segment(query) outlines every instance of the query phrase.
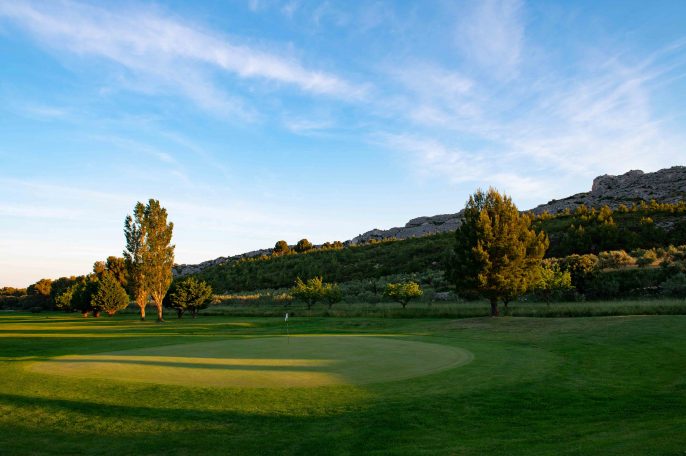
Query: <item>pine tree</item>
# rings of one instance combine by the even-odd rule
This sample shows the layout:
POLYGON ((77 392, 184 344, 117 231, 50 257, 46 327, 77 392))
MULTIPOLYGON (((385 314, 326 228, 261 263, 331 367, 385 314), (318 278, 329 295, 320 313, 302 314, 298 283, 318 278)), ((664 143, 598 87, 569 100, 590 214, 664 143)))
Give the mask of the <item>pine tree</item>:
POLYGON ((526 214, 520 214, 510 198, 492 188, 486 193, 480 190, 470 196, 464 211, 464 221, 456 232, 456 243, 449 264, 448 274, 457 288, 458 292, 475 292, 490 300, 492 316, 498 316, 498 300, 510 300, 523 293, 535 283, 541 260, 548 246, 548 239, 544 232, 537 234, 531 227, 531 217, 526 214))
POLYGON ((307 239, 302 239, 296 244, 295 248, 295 252, 302 253, 310 250, 313 248, 313 244, 307 239))
POLYGON ((129 303, 128 295, 112 273, 105 271, 101 276, 97 283, 94 294, 91 299, 91 306, 95 315, 98 316, 99 312, 103 311, 110 315, 114 315, 118 311, 126 308, 129 303))
POLYGON ((209 284, 201 280, 198 280, 193 277, 188 277, 181 280, 173 282, 165 298, 164 302, 165 306, 176 309, 178 314, 178 318, 182 318, 185 311, 190 311, 193 317, 196 318, 198 311, 206 307, 212 295, 212 289, 209 284))
POLYGON ((285 240, 279 240, 281 241, 277 241, 273 250, 273 254, 276 255, 281 255, 286 254, 290 252, 290 248, 285 240))

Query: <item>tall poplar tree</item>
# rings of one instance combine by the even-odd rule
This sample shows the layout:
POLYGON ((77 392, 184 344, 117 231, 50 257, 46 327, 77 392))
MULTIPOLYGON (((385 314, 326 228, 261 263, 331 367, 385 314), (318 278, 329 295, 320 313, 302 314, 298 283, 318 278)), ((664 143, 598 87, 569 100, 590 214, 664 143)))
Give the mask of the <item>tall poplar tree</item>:
POLYGON ((470 196, 464 211, 464 221, 456 232, 456 243, 449 262, 448 275, 459 291, 475 292, 490 300, 492 316, 498 316, 498 301, 511 299, 522 294, 536 283, 541 261, 547 249, 549 241, 545 233, 536 233, 531 227, 531 217, 526 214, 520 214, 510 198, 491 188, 486 193, 481 190, 470 196))
POLYGON ((167 223, 167 212, 157 200, 150 199, 144 210, 144 225, 146 229, 144 259, 146 274, 145 280, 147 288, 157 309, 158 321, 163 321, 163 301, 172 281, 172 270, 174 263, 174 252, 175 246, 171 244, 173 228, 173 223, 167 223))
POLYGON ((131 296, 140 308, 141 320, 145 320, 146 315, 145 313, 149 295, 148 286, 146 282, 146 266, 145 262, 146 238, 146 229, 144 221, 145 217, 145 207, 142 203, 138 202, 134 208, 133 216, 127 215, 125 221, 124 230, 126 241, 126 247, 123 253, 124 258, 129 277, 128 289, 131 296))
POLYGON ((150 199, 147 205, 138 202, 134 209, 134 215, 126 217, 124 230, 127 244, 124 253, 125 260, 129 274, 129 285, 134 298, 141 310, 141 319, 145 320, 145 308, 150 296, 157 309, 158 321, 163 321, 163 300, 172 281, 172 269, 174 262, 174 252, 175 246, 171 244, 173 228, 173 223, 167 223, 167 210, 160 205, 158 200, 150 199))

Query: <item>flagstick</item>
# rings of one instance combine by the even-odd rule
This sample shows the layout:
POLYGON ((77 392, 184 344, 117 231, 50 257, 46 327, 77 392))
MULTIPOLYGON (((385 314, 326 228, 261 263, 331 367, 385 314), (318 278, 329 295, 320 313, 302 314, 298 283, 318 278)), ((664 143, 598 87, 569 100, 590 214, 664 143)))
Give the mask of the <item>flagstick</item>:
POLYGON ((289 318, 288 311, 285 315, 285 321, 287 336, 287 342, 288 346, 290 344, 290 340, 288 322, 288 316, 289 318))

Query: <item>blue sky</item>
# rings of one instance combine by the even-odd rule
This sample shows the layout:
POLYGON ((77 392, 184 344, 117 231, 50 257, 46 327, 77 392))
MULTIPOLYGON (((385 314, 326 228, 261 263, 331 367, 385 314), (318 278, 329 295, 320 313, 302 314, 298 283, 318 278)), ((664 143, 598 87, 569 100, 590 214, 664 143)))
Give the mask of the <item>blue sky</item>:
POLYGON ((160 199, 175 223, 176 262, 191 263, 270 246, 281 238, 293 243, 305 236, 315 243, 349 239, 368 229, 402 225, 412 217, 459 211, 475 188, 493 186, 511 195, 521 209, 590 189, 592 177, 638 169, 649 171, 686 163, 686 2, 672 1, 485 1, 348 2, 322 1, 84 2, 0 0, 0 286, 24 286, 42 278, 87 273, 94 261, 122 253, 124 219, 138 200, 160 199))

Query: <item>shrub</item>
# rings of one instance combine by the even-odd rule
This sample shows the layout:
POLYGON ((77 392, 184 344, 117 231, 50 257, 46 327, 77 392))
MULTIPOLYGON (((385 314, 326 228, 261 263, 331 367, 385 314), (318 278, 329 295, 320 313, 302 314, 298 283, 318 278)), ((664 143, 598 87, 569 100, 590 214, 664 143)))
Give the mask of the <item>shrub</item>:
POLYGON ((558 264, 553 262, 548 261, 540 268, 538 281, 534 285, 533 290, 536 297, 543 300, 547 303, 554 299, 558 299, 566 295, 574 289, 571 282, 571 276, 570 272, 561 270, 558 264))
POLYGON ((598 256, 599 261, 598 266, 602 269, 614 269, 631 265, 635 264, 635 259, 628 254, 623 250, 615 250, 611 251, 601 252, 598 256))
POLYGON ((661 290, 662 288, 662 293, 668 296, 682 298, 686 297, 686 276, 683 272, 679 272, 666 280, 660 285, 661 290))
POLYGON ((645 251, 641 252, 641 255, 636 258, 636 262, 639 267, 645 267, 650 266, 656 263, 658 259, 655 249, 645 250, 645 251))

